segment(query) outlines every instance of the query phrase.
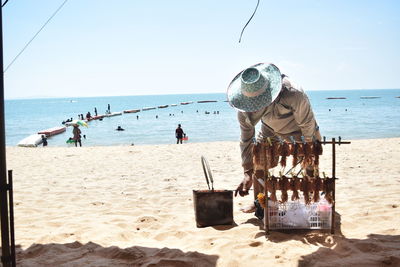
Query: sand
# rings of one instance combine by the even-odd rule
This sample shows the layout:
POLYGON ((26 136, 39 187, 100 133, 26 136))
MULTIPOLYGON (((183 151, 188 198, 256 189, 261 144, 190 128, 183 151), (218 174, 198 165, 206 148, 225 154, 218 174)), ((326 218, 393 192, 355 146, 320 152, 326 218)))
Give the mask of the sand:
MULTIPOLYGON (((7 168, 13 170, 14 184, 15 222, 18 266, 287 266, 400 266, 400 138, 373 140, 354 140, 352 144, 337 147, 337 185, 336 204, 337 220, 336 232, 333 236, 327 231, 273 231, 266 237, 260 221, 251 214, 244 214, 238 209, 252 202, 252 196, 234 198, 234 226, 197 228, 194 215, 192 189, 207 189, 200 160, 201 154, 207 158, 212 168, 216 189, 235 189, 242 178, 238 142, 223 142, 174 145, 129 146, 66 148, 49 147, 29 148, 7 147, 7 168)), ((321 169, 329 174, 331 169, 331 147, 326 146, 321 161, 321 169)))

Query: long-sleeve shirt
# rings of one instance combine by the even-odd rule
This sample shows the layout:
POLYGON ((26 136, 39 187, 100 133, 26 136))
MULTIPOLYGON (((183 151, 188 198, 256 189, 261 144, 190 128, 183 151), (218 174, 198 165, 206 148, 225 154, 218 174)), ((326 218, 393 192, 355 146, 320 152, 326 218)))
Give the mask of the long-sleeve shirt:
POLYGON ((240 126, 241 133, 240 144, 242 161, 242 165, 245 171, 253 169, 252 156, 253 139, 255 136, 255 126, 261 119, 261 137, 274 137, 279 136, 284 139, 288 140, 291 135, 298 141, 302 135, 306 140, 310 140, 314 137, 320 140, 321 138, 315 118, 308 98, 301 87, 295 84, 286 77, 282 81, 282 88, 280 93, 276 99, 268 106, 256 112, 238 112, 238 119, 240 126))

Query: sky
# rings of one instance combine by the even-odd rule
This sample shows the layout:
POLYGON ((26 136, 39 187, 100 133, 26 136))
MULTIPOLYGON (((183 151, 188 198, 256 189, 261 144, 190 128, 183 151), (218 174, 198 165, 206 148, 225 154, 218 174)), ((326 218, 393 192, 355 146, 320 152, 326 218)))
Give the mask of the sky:
MULTIPOLYGON (((207 93, 224 93, 233 77, 242 70, 256 63, 270 62, 275 64, 286 74, 307 90, 377 89, 400 88, 399 69, 400 51, 400 1, 394 0, 261 0, 257 12, 243 33, 242 42, 238 43, 241 31, 256 7, 257 0, 204 0, 200 1, 174 0, 133 0, 106 1, 102 0, 68 0, 63 7, 4 74, 6 99, 38 97, 75 97, 207 93)), ((10 0, 3 8, 3 47, 5 68, 65 0, 10 0)))

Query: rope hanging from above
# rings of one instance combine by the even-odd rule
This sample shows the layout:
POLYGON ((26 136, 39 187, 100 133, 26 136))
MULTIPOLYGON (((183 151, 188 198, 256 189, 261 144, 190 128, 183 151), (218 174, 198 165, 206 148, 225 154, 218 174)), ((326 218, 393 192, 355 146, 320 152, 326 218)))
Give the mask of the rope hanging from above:
POLYGON ((249 20, 247 22, 243 28, 240 35, 239 42, 240 44, 242 36, 245 29, 254 16, 258 8, 260 0, 257 0, 257 4, 255 9, 249 20))

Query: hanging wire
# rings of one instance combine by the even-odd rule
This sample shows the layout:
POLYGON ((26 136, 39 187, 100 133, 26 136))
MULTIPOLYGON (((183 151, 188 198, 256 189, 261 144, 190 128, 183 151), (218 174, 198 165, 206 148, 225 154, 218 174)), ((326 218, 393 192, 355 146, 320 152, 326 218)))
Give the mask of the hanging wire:
POLYGON ((243 28, 241 34, 240 33, 239 44, 241 41, 241 39, 244 31, 247 26, 252 19, 256 12, 259 5, 260 0, 258 0, 256 7, 252 15, 243 28))
MULTIPOLYGON (((8 69, 16 60, 25 50, 30 44, 37 36, 45 27, 52 19, 65 4, 68 0, 65 0, 57 9, 51 16, 37 32, 23 48, 14 58, 8 65, 5 69, 4 72, 5 73, 8 69)), ((2 5, 4 6, 7 2, 8 0, 2 5)))
POLYGON ((9 0, 6 0, 2 5, 1 7, 4 7, 7 3, 9 0))

